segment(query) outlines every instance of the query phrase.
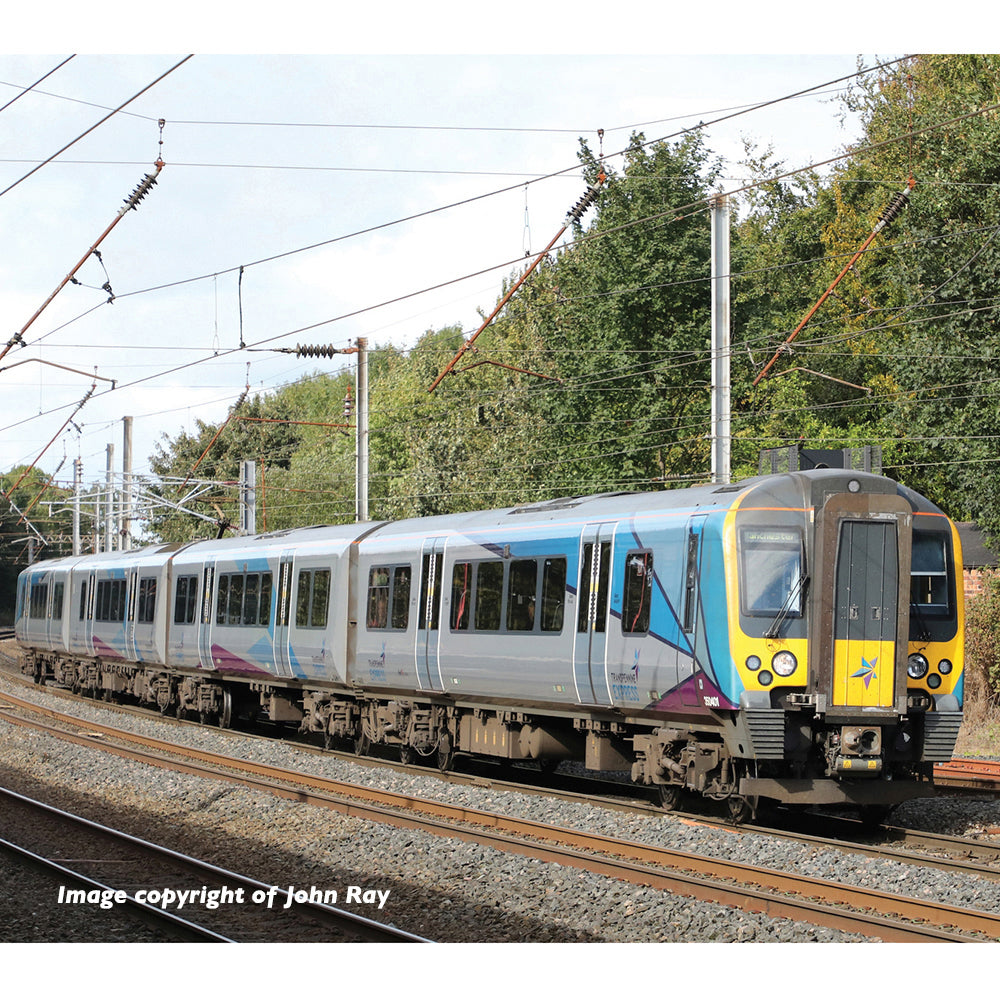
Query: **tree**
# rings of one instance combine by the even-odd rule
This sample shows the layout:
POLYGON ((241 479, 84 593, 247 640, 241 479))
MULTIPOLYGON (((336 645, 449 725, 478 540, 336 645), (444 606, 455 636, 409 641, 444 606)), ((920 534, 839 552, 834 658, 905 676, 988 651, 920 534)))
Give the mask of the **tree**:
POLYGON ((72 552, 72 513, 62 504, 69 494, 67 490, 50 484, 52 477, 39 469, 19 465, 0 477, 0 622, 8 624, 13 621, 17 575, 33 560, 62 556, 72 552))

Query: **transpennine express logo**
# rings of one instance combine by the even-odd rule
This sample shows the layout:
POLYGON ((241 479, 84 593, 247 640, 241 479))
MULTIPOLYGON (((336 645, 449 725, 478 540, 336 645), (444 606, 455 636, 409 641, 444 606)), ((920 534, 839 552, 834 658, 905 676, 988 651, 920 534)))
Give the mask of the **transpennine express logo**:
POLYGON ((853 678, 862 677, 867 690, 872 679, 877 679, 876 669, 877 657, 873 658, 870 664, 863 656, 862 661, 863 666, 852 675, 853 678))

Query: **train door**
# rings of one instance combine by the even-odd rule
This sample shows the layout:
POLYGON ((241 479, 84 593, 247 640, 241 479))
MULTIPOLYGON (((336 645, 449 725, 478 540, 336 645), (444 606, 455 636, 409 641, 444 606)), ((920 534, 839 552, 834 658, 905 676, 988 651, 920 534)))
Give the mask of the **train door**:
POLYGON ((831 708, 857 708, 906 712, 906 664, 908 648, 912 513, 908 502, 895 494, 864 494, 856 492, 829 495, 816 513, 816 548, 810 600, 809 682, 812 689, 826 697, 831 708))
POLYGON ((141 658, 136 655, 136 627, 138 592, 138 568, 126 572, 127 589, 126 600, 126 614, 124 642, 126 658, 134 662, 141 658))
POLYGON ((705 638, 699 618, 703 532, 706 514, 698 514, 689 518, 685 546, 683 588, 680 601, 680 617, 683 636, 687 643, 688 650, 681 649, 678 653, 678 672, 677 681, 682 704, 692 706, 700 705, 694 678, 698 665, 699 655, 703 653, 705 638))
POLYGON ((275 622, 273 640, 273 653, 277 676, 293 677, 290 645, 289 630, 293 601, 293 555, 291 550, 281 554, 279 561, 275 622))
POLYGON ((416 673, 420 690, 443 690, 438 660, 442 593, 443 558, 445 539, 439 537, 424 540, 422 555, 420 602, 418 609, 418 618, 416 636, 416 673))
POLYGON ((212 628, 215 570, 215 564, 206 560, 202 573, 202 599, 198 617, 198 650, 200 662, 203 669, 212 670, 216 668, 212 651, 212 628))
POLYGON ((897 525, 895 521, 862 521, 844 520, 840 525, 835 577, 833 685, 831 692, 832 705, 839 706, 892 708, 894 701, 899 579, 897 525))
POLYGON ((86 651, 91 655, 95 654, 94 639, 94 625, 96 602, 96 571, 91 570, 88 577, 87 594, 85 605, 84 638, 86 651))
POLYGON ((574 647, 574 676, 578 701, 582 704, 611 705, 611 699, 607 676, 607 635, 614 529, 615 523, 586 525, 581 536, 581 550, 577 610, 577 632, 574 647))

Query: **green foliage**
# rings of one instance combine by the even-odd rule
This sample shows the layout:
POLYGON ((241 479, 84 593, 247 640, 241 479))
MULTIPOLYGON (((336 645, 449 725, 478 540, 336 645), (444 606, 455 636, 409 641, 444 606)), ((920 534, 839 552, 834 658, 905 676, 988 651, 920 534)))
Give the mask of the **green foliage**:
POLYGON ((1000 708, 1000 573, 993 571, 984 575, 982 592, 968 600, 966 607, 965 642, 966 661, 965 665, 967 710, 981 714, 986 710, 1000 708))
MULTIPOLYGON (((1000 470, 995 443, 1000 417, 996 288, 1000 257, 1000 115, 976 113, 1000 101, 1000 56, 929 56, 893 66, 860 82, 844 103, 864 124, 851 158, 825 176, 809 172, 774 181, 789 169, 768 150, 747 149, 745 167, 757 184, 745 189, 732 233, 733 475, 755 474, 760 449, 801 442, 810 449, 881 443, 885 470, 935 500, 957 519, 976 519, 993 537, 1000 537, 1000 470), (760 386, 751 383, 841 272, 911 175, 916 182, 908 206, 853 265, 760 386)), ((599 197, 565 249, 549 254, 433 394, 427 390, 469 333, 455 327, 427 331, 408 352, 373 346, 370 356, 370 512, 375 519, 453 512, 589 492, 667 487, 708 478, 710 393, 709 197, 720 168, 699 138, 649 144, 635 134, 619 171, 606 166, 583 143, 579 156, 587 183, 607 172, 599 197)), ((231 420, 211 447, 219 427, 199 424, 195 433, 164 441, 152 463, 171 499, 199 461, 194 477, 235 484, 241 458, 258 460, 258 526, 270 529, 354 518, 354 434, 317 424, 340 423, 352 372, 311 377, 244 404, 239 413, 285 423, 231 420)), ((171 541, 215 530, 212 524, 172 513, 158 517, 151 530, 171 541)), ((235 485, 225 485, 198 502, 212 523, 237 521, 235 485)))
POLYGON ((50 476, 38 469, 33 469, 22 477, 28 467, 20 465, 0 477, 0 624, 10 624, 13 620, 17 575, 29 564, 29 558, 52 558, 72 553, 72 512, 63 503, 68 494, 66 490, 49 485, 50 476))

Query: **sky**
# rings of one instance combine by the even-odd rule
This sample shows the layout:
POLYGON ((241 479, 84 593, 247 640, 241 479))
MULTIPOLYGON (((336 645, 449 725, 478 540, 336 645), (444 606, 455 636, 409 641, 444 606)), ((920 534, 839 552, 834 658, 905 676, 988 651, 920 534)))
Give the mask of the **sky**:
POLYGON ((900 53, 861 54, 848 44, 832 55, 768 35, 772 55, 739 51, 756 40, 735 27, 693 40, 718 43, 720 55, 635 51, 635 29, 609 17, 609 8, 584 5, 521 25, 513 15, 456 38, 433 33, 435 4, 421 6, 421 23, 376 5, 368 23, 297 18, 292 3, 285 18, 256 22, 248 38, 223 17, 186 31, 176 18, 142 37, 99 33, 63 14, 41 32, 13 31, 0 58, 0 233, 0 349, 18 331, 25 340, 0 359, 0 470, 31 462, 67 482, 79 457, 85 482, 103 478, 108 443, 121 470, 124 416, 133 417, 133 470, 145 474, 155 447, 202 422, 220 422, 242 392, 269 393, 307 374, 354 364, 350 354, 319 361, 273 350, 315 344, 409 347, 424 331, 458 323, 469 335, 495 303, 502 283, 554 237, 584 188, 577 158, 581 138, 617 168, 631 132, 675 140, 684 129, 810 88, 816 90, 702 129, 707 148, 724 159, 724 190, 740 187, 744 141, 767 147, 789 169, 829 160, 860 134, 856 121, 844 120, 839 79, 900 53), (134 212, 118 210, 160 158, 158 181, 134 212), (314 45, 335 50, 377 38, 382 51, 304 52, 314 45), (146 40, 178 51, 136 55, 126 50, 146 40), (262 47, 285 48, 292 37, 300 44, 296 54, 262 54, 262 47), (27 93, 20 93, 75 52, 71 59, 27 93), (82 259, 74 277, 32 318, 82 259), (32 52, 40 37, 63 46, 32 52), (611 54, 572 52, 604 44, 611 54))
MULTIPOLYGON (((857 69, 857 55, 727 56, 196 55, 184 63, 184 53, 148 56, 79 54, 0 114, 0 305, 9 336, 24 329, 24 341, 1 360, 0 469, 35 460, 96 380, 96 391, 38 464, 50 472, 64 455, 83 458, 86 477, 104 469, 106 443, 122 448, 122 416, 133 416, 134 469, 143 472, 156 440, 221 418, 248 383, 252 392, 268 392, 318 368, 318 362, 268 350, 308 344, 409 346, 427 329, 458 323, 471 334, 528 251, 540 251, 559 230, 567 212, 585 190, 576 160, 581 137, 615 167, 633 129, 655 139, 738 109, 849 75, 857 69), (164 163, 154 188, 86 256, 159 157, 164 163), (162 74, 160 82, 49 163, 29 172, 162 74), (24 326, 83 257, 83 265, 25 331, 24 326)), ((836 86, 704 130, 707 147, 726 159, 726 186, 739 186, 743 136, 767 145, 791 168, 830 158, 855 136, 840 123, 836 86)), ((11 100, 70 53, 0 56, 0 106, 11 100)), ((332 370, 350 361, 346 356, 321 363, 332 370)))

